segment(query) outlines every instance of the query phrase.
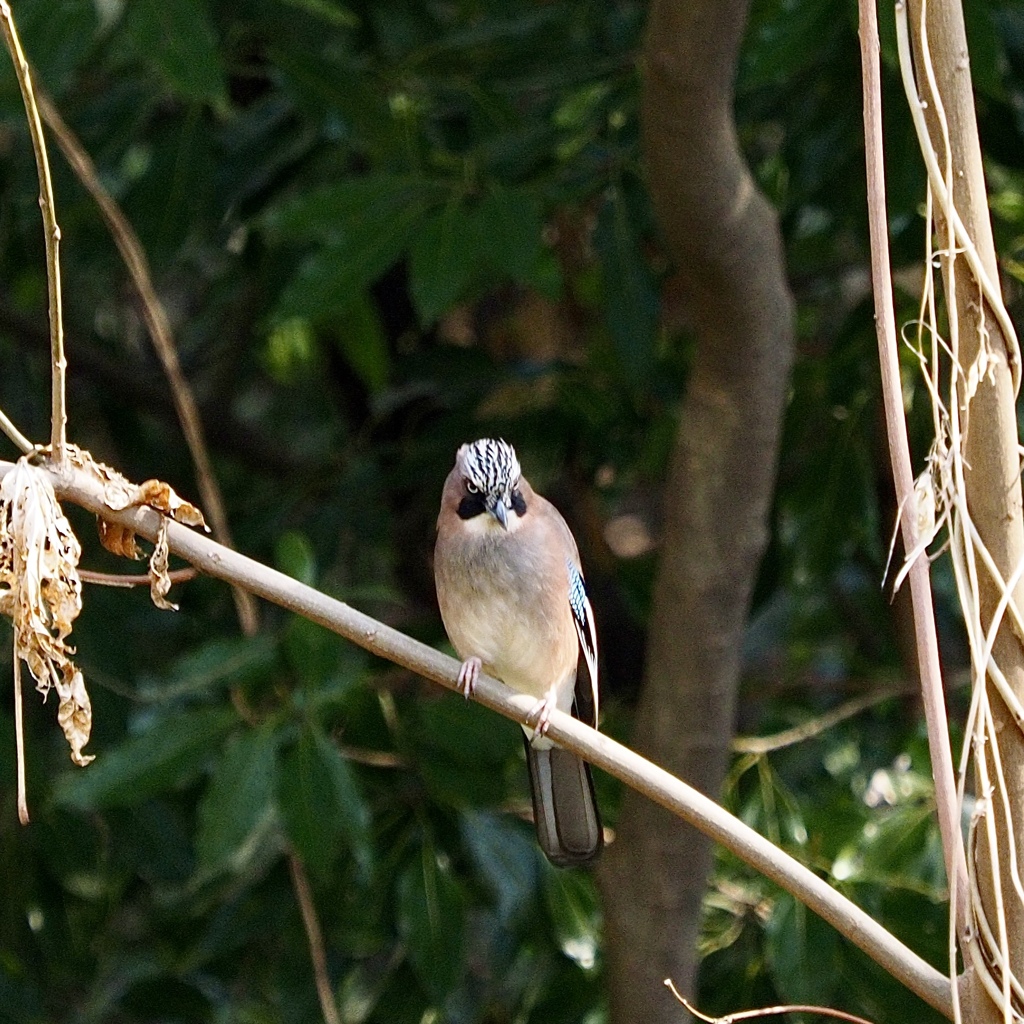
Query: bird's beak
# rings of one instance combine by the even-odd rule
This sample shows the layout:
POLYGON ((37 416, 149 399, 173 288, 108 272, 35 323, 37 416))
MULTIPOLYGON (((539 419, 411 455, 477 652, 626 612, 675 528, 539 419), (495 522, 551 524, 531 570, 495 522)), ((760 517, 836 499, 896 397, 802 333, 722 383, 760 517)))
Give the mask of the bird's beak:
POLYGON ((503 501, 499 499, 488 509, 495 519, 499 522, 503 529, 508 530, 508 509, 503 501))

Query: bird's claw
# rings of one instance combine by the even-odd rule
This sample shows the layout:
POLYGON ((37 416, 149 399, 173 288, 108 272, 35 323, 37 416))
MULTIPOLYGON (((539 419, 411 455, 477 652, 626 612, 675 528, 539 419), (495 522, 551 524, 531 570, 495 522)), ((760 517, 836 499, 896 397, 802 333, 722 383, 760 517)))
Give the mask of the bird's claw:
POLYGON ((530 711, 527 717, 527 723, 533 728, 535 737, 544 737, 549 729, 551 712, 555 708, 556 704, 554 696, 549 694, 539 700, 530 711))
POLYGON ((467 659, 462 664, 458 677, 458 689, 467 699, 472 696, 482 667, 482 662, 480 658, 475 656, 467 659))

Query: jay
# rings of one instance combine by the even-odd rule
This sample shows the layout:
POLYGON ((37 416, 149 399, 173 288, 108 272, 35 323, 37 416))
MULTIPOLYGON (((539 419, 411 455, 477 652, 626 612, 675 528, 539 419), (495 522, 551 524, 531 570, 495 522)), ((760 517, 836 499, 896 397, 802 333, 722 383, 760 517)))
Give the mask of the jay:
POLYGON ((584 865, 597 858, 604 841, 589 765, 575 754, 555 746, 544 736, 552 708, 570 712, 596 728, 598 707, 596 634, 575 540, 560 513, 523 478, 514 448, 502 440, 482 439, 461 447, 443 488, 435 551, 435 579, 439 605, 446 632, 463 663, 458 682, 468 698, 481 670, 539 701, 531 716, 535 728, 524 728, 535 824, 540 847, 551 862, 559 866, 584 865), (576 682, 581 651, 586 668, 586 686, 576 682))

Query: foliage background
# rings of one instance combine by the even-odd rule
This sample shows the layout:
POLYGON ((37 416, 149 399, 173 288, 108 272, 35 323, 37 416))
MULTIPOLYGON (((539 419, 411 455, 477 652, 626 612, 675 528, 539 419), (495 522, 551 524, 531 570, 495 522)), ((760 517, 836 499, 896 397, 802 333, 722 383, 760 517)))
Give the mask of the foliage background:
MULTIPOLYGON (((334 0, 20 0, 14 9, 29 58, 141 237, 174 324, 180 354, 199 401, 238 547, 433 643, 445 643, 433 597, 430 554, 439 488, 459 442, 492 433, 514 440, 531 480, 562 507, 578 535, 599 619, 607 731, 625 739, 639 682, 663 474, 690 356, 685 303, 661 254, 644 186, 637 117, 644 4, 622 0, 339 3, 334 0)), ((285 858, 296 850, 308 869, 345 1021, 603 1021, 601 916, 590 877, 550 869, 532 845, 517 729, 270 607, 258 639, 241 639, 227 589, 200 579, 179 589, 180 613, 158 613, 143 593, 91 588, 75 636, 94 702, 93 766, 73 771, 50 708, 28 704, 31 827, 16 825, 11 698, 0 704, 0 1020, 16 1022, 304 1022, 319 1018, 304 930, 285 858)), ((738 124, 751 167, 781 213, 801 329, 772 534, 747 638, 741 733, 772 733, 867 691, 890 696, 817 738, 767 755, 738 755, 724 799, 739 815, 828 876, 934 964, 945 966, 945 887, 919 710, 907 683, 900 610, 880 587, 894 514, 880 425, 869 297, 855 4, 812 0, 754 0, 738 84, 738 124)), ((122 265, 91 202, 55 151, 52 156, 63 243, 72 439, 137 480, 157 475, 194 498, 194 474, 122 265)), ((831 1002, 885 1022, 927 1012, 811 915, 724 855, 706 904, 701 1006, 717 1012, 781 1000, 831 1002)), ((14 75, 3 67, 0 91, 0 405, 31 438, 48 436, 45 279, 34 170, 14 75)), ((984 0, 966 8, 999 250, 1011 279, 1024 262, 1024 15, 1018 5, 984 0)), ((884 12, 890 214, 896 264, 911 269, 920 257, 923 178, 894 72, 889 16, 884 12)), ((944 651, 954 685, 963 656, 950 583, 938 567, 944 651)), ((87 519, 71 511, 92 567, 113 568, 87 519)), ((601 803, 613 828, 617 791, 600 777, 601 803)), ((926 416, 907 363, 910 414, 926 416)), ((912 273, 906 274, 905 318, 913 316, 912 273)), ((954 721, 966 698, 951 688, 954 721)))

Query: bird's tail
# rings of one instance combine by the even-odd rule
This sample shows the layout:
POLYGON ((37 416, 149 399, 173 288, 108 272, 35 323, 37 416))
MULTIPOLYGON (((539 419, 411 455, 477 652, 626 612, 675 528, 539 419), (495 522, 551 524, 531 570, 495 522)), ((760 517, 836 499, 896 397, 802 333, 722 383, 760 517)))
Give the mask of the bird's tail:
POLYGON ((557 866, 585 866, 597 858, 603 846, 603 831, 596 802, 591 767, 575 753, 555 747, 539 749, 531 745, 529 738, 524 735, 535 822, 539 845, 550 861, 557 866))

